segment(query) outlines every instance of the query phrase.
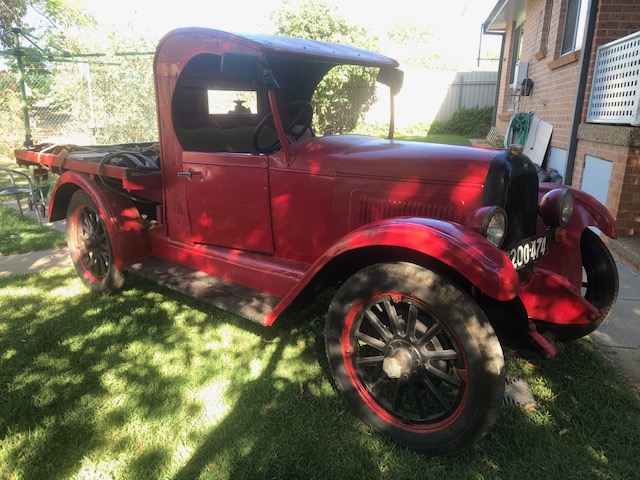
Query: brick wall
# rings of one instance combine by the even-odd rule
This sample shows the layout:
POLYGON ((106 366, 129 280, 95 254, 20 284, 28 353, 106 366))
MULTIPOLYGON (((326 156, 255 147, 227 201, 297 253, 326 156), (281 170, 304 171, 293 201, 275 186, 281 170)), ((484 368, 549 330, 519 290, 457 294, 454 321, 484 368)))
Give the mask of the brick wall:
POLYGON ((585 161, 587 155, 612 162, 612 171, 608 189, 606 206, 616 219, 619 237, 640 234, 640 129, 635 127, 623 126, 588 124, 581 124, 578 130, 578 142, 573 184, 579 188, 582 184, 585 161))
MULTIPOLYGON (((568 149, 575 105, 575 99, 579 78, 581 50, 560 55, 563 31, 568 0, 534 0, 527 3, 521 61, 529 62, 529 78, 535 82, 532 95, 522 98, 515 111, 533 111, 535 115, 554 126, 551 145, 564 150, 568 149)), ((572 184, 579 188, 582 183, 586 154, 612 162, 612 174, 608 193, 607 206, 617 220, 618 231, 620 236, 640 234, 640 149, 639 144, 609 141, 606 134, 594 140, 588 136, 579 139, 575 160, 572 184)), ((594 35, 594 46, 591 53, 584 103, 582 122, 585 122, 597 47, 640 30, 640 0, 600 0, 594 35)), ((512 32, 518 26, 515 22, 507 31, 496 126, 504 131, 513 112, 506 111, 511 53, 513 47, 512 32)))
MULTIPOLYGON (((517 111, 533 111, 538 117, 554 126, 551 145, 558 148, 567 149, 570 135, 579 70, 579 56, 575 51, 560 57, 560 47, 567 0, 535 0, 527 4, 521 60, 529 63, 529 78, 534 81, 533 93, 528 97, 521 97, 517 111)), ((505 53, 501 83, 501 93, 498 106, 497 127, 505 131, 512 113, 506 110, 508 90, 506 87, 511 67, 510 62, 513 45, 512 33, 517 24, 507 31, 505 53)))
MULTIPOLYGON (((609 188, 607 206, 617 220, 618 234, 623 236, 640 234, 640 149, 634 146, 611 145, 586 141, 581 139, 578 145, 574 174, 574 185, 580 186, 586 153, 613 162, 612 175, 609 188)), ((597 51, 597 47, 618 39, 640 30, 640 3, 636 0, 600 0, 592 49, 583 109, 582 122, 585 122, 597 51)))
POLYGON ((630 149, 622 187, 620 195, 620 204, 618 212, 618 229, 629 235, 640 235, 640 149, 634 148, 630 149))

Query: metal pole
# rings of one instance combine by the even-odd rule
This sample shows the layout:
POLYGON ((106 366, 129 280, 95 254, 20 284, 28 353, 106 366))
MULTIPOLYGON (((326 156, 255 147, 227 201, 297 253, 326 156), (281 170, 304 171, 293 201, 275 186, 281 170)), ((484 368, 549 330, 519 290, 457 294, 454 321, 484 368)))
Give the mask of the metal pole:
POLYGON ((14 54, 16 57, 18 69, 18 81, 21 97, 22 112, 25 135, 24 147, 29 147, 33 145, 30 126, 27 102, 26 90, 24 76, 24 69, 22 59, 24 54, 20 48, 19 38, 20 32, 19 28, 13 28, 14 38, 14 54))
POLYGON ((572 185, 576 158, 578 140, 577 136, 580 123, 581 123, 587 83, 587 76, 591 59, 591 55, 593 48, 593 42, 599 4, 598 0, 590 0, 586 29, 581 50, 581 57, 579 71, 579 78, 576 92, 574 110, 567 152, 567 163, 564 184, 568 185, 572 185))

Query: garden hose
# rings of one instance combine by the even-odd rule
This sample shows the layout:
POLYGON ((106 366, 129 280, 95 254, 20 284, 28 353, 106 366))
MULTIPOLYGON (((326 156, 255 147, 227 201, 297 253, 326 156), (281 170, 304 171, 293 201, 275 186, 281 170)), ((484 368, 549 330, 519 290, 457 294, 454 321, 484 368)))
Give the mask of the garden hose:
POLYGON ((521 113, 514 113, 511 123, 512 138, 515 138, 518 145, 524 145, 530 128, 531 120, 533 116, 533 112, 519 112, 521 113))

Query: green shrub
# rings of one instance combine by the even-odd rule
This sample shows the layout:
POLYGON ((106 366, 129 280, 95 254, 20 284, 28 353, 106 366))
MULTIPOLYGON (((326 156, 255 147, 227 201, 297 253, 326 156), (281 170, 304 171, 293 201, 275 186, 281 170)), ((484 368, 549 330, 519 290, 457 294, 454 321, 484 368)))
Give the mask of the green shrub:
POLYGON ((444 134, 452 132, 452 128, 449 121, 438 120, 434 120, 431 124, 428 131, 429 134, 444 134))
POLYGON ((462 108, 453 113, 450 119, 445 121, 437 120, 433 121, 429 130, 429 134, 453 134, 462 135, 471 138, 485 138, 491 127, 493 107, 476 107, 474 108, 462 108))

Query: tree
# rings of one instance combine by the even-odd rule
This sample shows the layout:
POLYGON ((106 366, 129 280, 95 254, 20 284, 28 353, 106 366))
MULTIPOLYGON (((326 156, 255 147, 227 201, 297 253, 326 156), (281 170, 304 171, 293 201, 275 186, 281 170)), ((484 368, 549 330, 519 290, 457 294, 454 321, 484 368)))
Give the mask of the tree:
POLYGON ((13 36, 5 34, 14 27, 29 28, 25 23, 25 18, 29 9, 40 15, 34 17, 42 20, 44 32, 39 32, 38 36, 51 35, 51 31, 60 27, 65 28, 75 25, 83 25, 91 22, 91 17, 84 13, 77 3, 72 0, 0 0, 0 44, 11 47, 13 42, 13 36))
MULTIPOLYGON (((315 130, 324 134, 346 133, 353 130, 375 100, 375 80, 378 69, 356 66, 339 66, 330 71, 318 86, 312 101, 315 111, 315 130)), ((276 27, 275 34, 340 43, 375 50, 377 39, 360 26, 348 24, 345 18, 338 13, 337 7, 318 0, 291 1, 285 0, 282 6, 271 14, 271 18, 276 27)))
MULTIPOLYGON (((142 38, 131 26, 121 28, 100 26, 92 29, 77 29, 65 35, 64 46, 72 53, 102 53, 106 56, 86 58, 87 63, 56 63, 51 70, 50 89, 47 96, 51 112, 66 115, 60 136, 91 131, 94 141, 98 143, 116 143, 157 140, 157 125, 153 81, 152 54, 139 55, 143 52, 154 52, 156 39, 142 38)), ((79 56, 74 62, 82 60, 79 56)))
POLYGON ((428 23, 409 20, 405 22, 392 25, 387 32, 387 47, 391 55, 398 59, 402 65, 409 66, 427 68, 441 68, 447 60, 442 58, 442 54, 438 47, 438 39, 433 29, 428 23))
MULTIPOLYGON (((60 32, 57 49, 51 49, 45 44, 41 50, 29 51, 23 59, 29 118, 34 142, 93 143, 115 143, 157 140, 157 125, 153 84, 152 55, 119 55, 125 52, 153 52, 157 40, 141 38, 133 28, 75 28, 60 32), (52 62, 43 53, 57 53, 52 62), (58 55, 62 50, 70 52, 69 58, 58 55), (95 53, 104 54, 99 56, 82 56, 95 53)), ((0 74, 0 156, 12 157, 11 151, 22 144, 25 134, 22 125, 22 113, 16 72, 14 68, 0 74)))

